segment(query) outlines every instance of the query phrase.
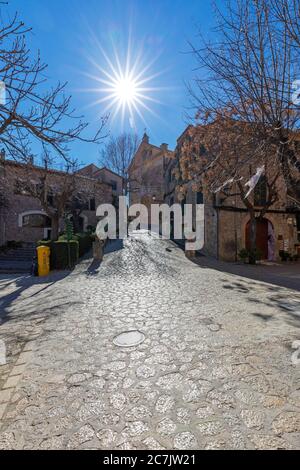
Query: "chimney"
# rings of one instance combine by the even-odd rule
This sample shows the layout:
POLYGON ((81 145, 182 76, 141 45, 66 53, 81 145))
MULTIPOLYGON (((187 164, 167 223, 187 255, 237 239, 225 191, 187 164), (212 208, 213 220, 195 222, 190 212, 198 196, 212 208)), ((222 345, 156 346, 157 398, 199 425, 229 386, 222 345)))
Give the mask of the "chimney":
POLYGON ((164 152, 168 151, 168 144, 164 143, 162 143, 160 147, 162 151, 166 151, 164 152))

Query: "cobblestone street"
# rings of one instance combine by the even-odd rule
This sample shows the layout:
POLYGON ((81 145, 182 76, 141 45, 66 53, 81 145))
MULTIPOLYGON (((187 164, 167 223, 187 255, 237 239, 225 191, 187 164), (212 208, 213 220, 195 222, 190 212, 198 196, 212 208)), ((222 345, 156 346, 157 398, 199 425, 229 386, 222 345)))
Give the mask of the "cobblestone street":
POLYGON ((71 273, 55 273, 46 279, 1 275, 0 280, 0 306, 1 312, 0 339, 6 343, 8 364, 0 366, 0 449, 223 449, 300 449, 300 364, 292 363, 293 342, 300 339, 300 292, 200 266, 187 259, 182 251, 171 242, 157 240, 145 233, 124 241, 124 247, 106 254, 100 266, 94 266, 88 258, 71 273), (118 333, 136 329, 144 333, 146 340, 137 347, 123 348, 114 345, 113 340, 118 333))

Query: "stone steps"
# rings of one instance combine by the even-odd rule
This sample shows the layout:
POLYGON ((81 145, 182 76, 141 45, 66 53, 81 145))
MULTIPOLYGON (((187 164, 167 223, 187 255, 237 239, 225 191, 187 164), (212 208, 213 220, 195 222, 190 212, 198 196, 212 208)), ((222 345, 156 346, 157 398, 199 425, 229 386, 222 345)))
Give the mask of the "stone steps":
POLYGON ((0 254, 0 273, 29 273, 31 269, 32 261, 36 253, 35 246, 31 244, 28 244, 22 247, 13 249, 12 248, 0 254))
POLYGON ((31 269, 31 264, 33 263, 26 261, 4 261, 0 260, 0 273, 14 274, 21 273, 30 273, 31 269))

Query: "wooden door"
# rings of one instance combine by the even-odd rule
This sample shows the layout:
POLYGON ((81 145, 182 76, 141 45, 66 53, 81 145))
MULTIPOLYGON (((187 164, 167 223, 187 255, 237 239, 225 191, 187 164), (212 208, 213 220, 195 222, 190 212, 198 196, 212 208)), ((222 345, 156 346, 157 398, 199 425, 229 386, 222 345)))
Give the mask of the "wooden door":
MULTIPOLYGON (((262 255, 262 259, 268 259, 268 220, 266 219, 257 219, 256 224, 256 248, 260 251, 262 255)), ((246 247, 249 251, 250 247, 250 222, 248 222, 246 228, 246 247)))

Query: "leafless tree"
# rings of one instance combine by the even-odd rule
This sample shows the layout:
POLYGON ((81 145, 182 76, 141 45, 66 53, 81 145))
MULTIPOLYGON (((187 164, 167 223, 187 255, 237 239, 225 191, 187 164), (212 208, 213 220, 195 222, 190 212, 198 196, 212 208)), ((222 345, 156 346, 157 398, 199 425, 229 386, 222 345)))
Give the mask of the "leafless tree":
POLYGON ((77 167, 75 161, 66 163, 63 171, 59 172, 51 170, 50 165, 50 157, 44 154, 43 161, 43 166, 39 167, 34 166, 34 173, 31 162, 26 164, 26 168, 28 175, 26 186, 26 193, 31 195, 34 198, 38 199, 45 213, 51 220, 51 240, 57 240, 59 233, 59 225, 60 221, 67 213, 68 206, 77 190, 76 183, 76 178, 74 173, 77 167))
MULTIPOLYGON (((89 201, 95 198, 95 193, 93 190, 89 190, 80 188, 77 188, 70 196, 66 203, 65 211, 67 215, 71 216, 73 225, 74 233, 78 233, 82 230, 82 226, 80 223, 81 214, 82 214, 84 210, 89 210, 89 201)), ((102 183, 100 183, 95 181, 94 186, 98 185, 102 183)))
POLYGON ((285 25, 287 29, 290 36, 291 41, 295 44, 295 47, 300 46, 300 0, 271 0, 270 2, 272 10, 276 19, 285 25))
POLYGON ((123 179, 123 191, 126 196, 128 191, 129 179, 129 174, 128 170, 133 157, 137 149, 139 142, 138 136, 135 134, 128 133, 124 133, 116 137, 111 137, 110 139, 101 153, 100 160, 101 165, 105 166, 120 175, 123 179))
POLYGON ((255 263, 257 257, 256 242, 257 219, 263 219, 269 208, 279 200, 279 194, 282 184, 280 169, 276 167, 260 154, 257 160, 251 158, 250 163, 246 167, 247 155, 252 155, 260 144, 252 139, 252 126, 248 124, 237 122, 229 118, 218 118, 212 123, 205 126, 199 126, 190 128, 177 151, 177 166, 174 171, 180 193, 183 197, 191 183, 194 191, 205 190, 205 195, 217 205, 222 205, 226 202, 226 207, 234 210, 243 203, 249 214, 250 226, 249 238, 250 244, 250 263, 255 263), (259 173, 255 174, 258 167, 259 173))
POLYGON ((1 150, 0 155, 0 212, 4 210, 4 209, 8 207, 7 190, 7 182, 5 172, 5 165, 4 167, 5 159, 5 154, 4 150, 1 150))
MULTIPOLYGON (((214 31, 214 41, 207 41, 201 35, 201 47, 191 45, 199 67, 194 84, 189 87, 193 104, 197 109, 197 122, 205 124, 214 122, 217 118, 228 119, 249 124, 248 131, 242 138, 259 143, 252 147, 251 154, 244 154, 244 162, 240 159, 238 168, 232 168, 224 178, 238 180, 240 176, 239 169, 241 165, 266 160, 281 171, 284 176, 289 192, 296 200, 300 202, 300 182, 299 129, 300 107, 293 102, 293 83, 297 78, 299 62, 299 49, 291 39, 291 30, 290 23, 286 21, 279 21, 275 14, 272 0, 230 0, 224 13, 215 7, 216 21, 217 25, 214 31)), ((215 162, 223 157, 219 154, 215 156, 215 162)))
MULTIPOLYGON (((68 160, 69 144, 76 139, 85 142, 98 143, 102 141, 106 117, 101 118, 97 131, 89 137, 86 133, 89 124, 82 120, 82 116, 77 116, 71 104, 71 97, 66 95, 67 83, 58 83, 54 88, 49 87, 46 75, 47 65, 42 62, 39 54, 34 58, 25 42, 31 30, 15 15, 12 19, 1 20, 0 27, 0 135, 1 144, 12 158, 26 162, 31 153, 30 148, 34 141, 42 144, 55 152, 58 156, 68 160)), ((0 5, 2 17, 6 14, 4 5, 0 5)))

